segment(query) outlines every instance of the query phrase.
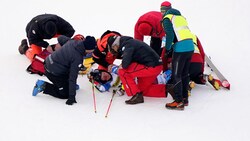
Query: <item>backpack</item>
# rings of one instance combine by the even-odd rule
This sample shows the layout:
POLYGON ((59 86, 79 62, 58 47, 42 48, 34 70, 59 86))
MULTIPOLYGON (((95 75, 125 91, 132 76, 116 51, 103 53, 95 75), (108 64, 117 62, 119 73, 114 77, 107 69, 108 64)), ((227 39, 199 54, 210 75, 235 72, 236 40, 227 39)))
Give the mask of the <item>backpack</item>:
POLYGON ((41 53, 35 56, 31 63, 27 68, 26 71, 31 74, 37 74, 41 76, 43 76, 45 72, 44 65, 44 61, 47 56, 51 54, 45 49, 41 52, 41 53))

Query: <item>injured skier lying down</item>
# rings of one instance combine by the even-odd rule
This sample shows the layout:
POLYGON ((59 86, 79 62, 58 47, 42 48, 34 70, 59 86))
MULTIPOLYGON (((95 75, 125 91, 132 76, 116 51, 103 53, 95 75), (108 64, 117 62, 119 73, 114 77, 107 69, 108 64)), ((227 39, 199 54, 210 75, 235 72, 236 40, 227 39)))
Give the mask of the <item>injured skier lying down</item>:
MULTIPOLYGON (((121 82, 119 77, 117 74, 118 66, 113 66, 112 71, 110 74, 108 71, 96 69, 89 72, 87 76, 88 76, 89 82, 93 83, 96 89, 100 92, 106 92, 110 90, 111 88, 116 90, 116 93, 120 95, 124 95, 125 93, 124 87, 121 82)), ((171 74, 171 72, 170 71, 166 71, 166 72, 159 74, 155 81, 152 83, 158 88, 153 90, 149 89, 149 91, 145 93, 144 92, 144 96, 155 97, 167 97, 167 95, 165 89, 165 85, 170 78, 171 74)))
MULTIPOLYGON (((114 65, 111 72, 109 72, 105 70, 95 69, 96 70, 91 70, 87 75, 89 82, 93 83, 95 87, 98 91, 102 93, 105 92, 109 92, 111 88, 112 89, 115 90, 118 95, 123 95, 126 93, 123 86, 117 73, 118 71, 119 66, 114 65)), ((170 70, 166 70, 158 75, 155 81, 153 82, 157 89, 149 89, 149 91, 143 94, 144 96, 153 97, 166 97, 168 96, 168 92, 172 97, 174 94, 174 93, 172 89, 171 79, 172 71, 170 70)), ((193 81, 190 82, 189 91, 189 95, 191 95, 191 89, 194 88, 195 85, 193 81)))

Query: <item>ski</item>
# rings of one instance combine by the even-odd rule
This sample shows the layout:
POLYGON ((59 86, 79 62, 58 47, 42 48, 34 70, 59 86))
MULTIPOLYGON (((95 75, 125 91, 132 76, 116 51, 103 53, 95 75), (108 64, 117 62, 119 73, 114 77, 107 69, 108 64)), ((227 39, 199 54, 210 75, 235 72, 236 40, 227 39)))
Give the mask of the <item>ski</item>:
POLYGON ((210 71, 214 72, 221 82, 221 86, 229 90, 230 90, 230 83, 228 81, 223 75, 217 68, 213 63, 209 57, 205 54, 205 60, 207 64, 207 66, 212 70, 210 71))
POLYGON ((210 74, 205 77, 207 77, 207 81, 212 85, 215 90, 219 90, 220 88, 221 85, 222 87, 221 81, 217 79, 216 79, 210 74))

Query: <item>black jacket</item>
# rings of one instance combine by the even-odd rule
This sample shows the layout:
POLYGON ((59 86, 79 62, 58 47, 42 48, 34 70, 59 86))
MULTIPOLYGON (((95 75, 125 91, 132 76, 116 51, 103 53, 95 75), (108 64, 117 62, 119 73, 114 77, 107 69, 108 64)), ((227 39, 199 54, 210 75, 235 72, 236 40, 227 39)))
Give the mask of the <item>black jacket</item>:
POLYGON ((76 83, 78 75, 78 73, 83 62, 83 58, 85 54, 85 52, 84 41, 74 40, 70 40, 64 44, 61 49, 57 50, 50 55, 45 59, 45 69, 50 73, 54 75, 59 77, 61 76, 68 75, 69 77, 68 82, 69 80, 69 97, 72 97, 76 95, 76 83))
POLYGON ((138 40, 131 37, 125 36, 121 36, 120 41, 120 46, 117 53, 122 54, 122 66, 125 70, 131 63, 135 62, 149 67, 154 67, 162 64, 162 63, 158 54, 148 45, 144 42, 138 40))
POLYGON ((44 32, 44 23, 48 21, 52 21, 56 24, 57 28, 57 34, 64 35, 68 37, 72 37, 73 36, 75 31, 71 24, 66 21, 60 17, 56 15, 50 14, 43 14, 35 17, 28 23, 26 27, 26 31, 27 37, 29 41, 29 44, 34 44, 45 48, 49 45, 48 42, 47 42, 42 39, 49 39, 53 38, 51 37, 44 32))

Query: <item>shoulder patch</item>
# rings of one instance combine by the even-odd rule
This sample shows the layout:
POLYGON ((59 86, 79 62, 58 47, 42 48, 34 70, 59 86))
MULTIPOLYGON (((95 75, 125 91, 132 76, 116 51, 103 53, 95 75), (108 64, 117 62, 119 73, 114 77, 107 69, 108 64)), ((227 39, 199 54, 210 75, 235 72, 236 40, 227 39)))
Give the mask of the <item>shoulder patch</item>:
POLYGON ((84 64, 79 64, 78 66, 80 69, 83 65, 84 64))
POLYGON ((123 52, 125 50, 125 46, 123 46, 122 49, 123 52))
POLYGON ((32 33, 35 34, 36 34, 35 30, 32 30, 32 33))

